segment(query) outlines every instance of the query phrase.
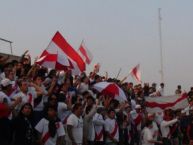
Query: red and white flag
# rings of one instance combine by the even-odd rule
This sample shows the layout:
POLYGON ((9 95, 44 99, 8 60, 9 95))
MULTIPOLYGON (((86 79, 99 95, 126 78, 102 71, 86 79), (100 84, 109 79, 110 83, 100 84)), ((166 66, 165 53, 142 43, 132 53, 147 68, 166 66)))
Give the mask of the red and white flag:
POLYGON ((86 47, 84 41, 82 41, 82 42, 78 50, 78 51, 80 55, 84 61, 85 63, 90 64, 93 58, 92 54, 91 53, 86 47))
POLYGON ((131 76, 139 83, 142 83, 141 78, 141 74, 139 69, 140 65, 139 63, 138 65, 131 69, 130 72, 131 76))
POLYGON ((166 109, 171 109, 173 110, 182 109, 186 108, 189 104, 188 105, 187 94, 185 93, 181 95, 166 96, 156 97, 150 96, 145 98, 145 101, 147 112, 152 113, 161 112, 166 109))
POLYGON ((127 98, 124 92, 123 91, 117 84, 109 82, 100 82, 93 85, 93 87, 94 89, 101 93, 105 95, 108 95, 114 99, 118 100, 119 102, 123 102, 127 101, 127 98))
POLYGON ((81 57, 78 53, 78 52, 73 49, 59 32, 55 32, 57 33, 55 34, 47 48, 43 52, 39 60, 38 60, 35 62, 46 67, 58 69, 61 69, 59 70, 66 68, 70 69, 72 72, 72 74, 77 75, 84 71, 85 71, 85 63, 81 57))

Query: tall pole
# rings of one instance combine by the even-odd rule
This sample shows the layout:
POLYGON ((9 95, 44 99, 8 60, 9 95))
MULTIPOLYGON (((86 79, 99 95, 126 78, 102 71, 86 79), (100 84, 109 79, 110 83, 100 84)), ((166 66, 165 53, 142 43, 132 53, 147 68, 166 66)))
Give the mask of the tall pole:
POLYGON ((10 42, 10 45, 11 53, 13 56, 12 44, 12 42, 10 42))
POLYGON ((0 39, 0 40, 6 42, 10 44, 11 55, 12 54, 13 56, 12 43, 14 42, 1 38, 0 39))
POLYGON ((161 27, 162 29, 161 24, 162 19, 161 14, 161 8, 159 8, 158 11, 158 18, 159 30, 159 34, 160 48, 160 64, 161 68, 160 72, 161 76, 161 82, 164 83, 164 78, 163 63, 163 53, 162 38, 162 31, 161 27))
POLYGON ((116 77, 117 80, 119 76, 122 69, 120 68, 116 77))

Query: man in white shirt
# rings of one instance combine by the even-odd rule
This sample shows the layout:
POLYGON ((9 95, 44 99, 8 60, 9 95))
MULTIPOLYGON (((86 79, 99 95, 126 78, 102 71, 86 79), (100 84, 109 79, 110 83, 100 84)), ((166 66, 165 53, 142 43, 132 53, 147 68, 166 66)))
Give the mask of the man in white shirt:
MULTIPOLYGON (((21 101, 20 97, 19 99, 18 97, 12 104, 10 96, 8 95, 12 88, 12 84, 10 80, 6 78, 2 80, 1 83, 0 99, 0 103, 3 103, 8 105, 10 110, 14 109, 16 105, 17 106, 21 101)), ((9 119, 13 118, 12 117, 12 113, 9 114, 9 119)))
POLYGON ((94 115, 93 120, 95 132, 95 145, 104 145, 104 130, 105 120, 104 120, 102 115, 104 108, 101 107, 97 109, 97 113, 94 115))
POLYGON ((64 128, 62 122, 60 122, 57 118, 57 108, 54 106, 50 106, 52 105, 48 106, 47 105, 46 112, 46 117, 42 118, 35 127, 35 128, 40 134, 41 138, 40 140, 40 144, 49 145, 56 145, 60 144, 64 142, 64 138, 65 134, 64 128), (53 131, 54 129, 55 131, 53 131), (52 133, 54 132, 54 134, 52 133))
POLYGON ((78 103, 76 104, 75 104, 72 111, 73 113, 68 117, 67 122, 67 127, 68 135, 72 144, 73 145, 83 145, 83 121, 82 117, 83 109, 82 104, 78 103))
POLYGON ((41 88, 36 85, 32 83, 30 83, 26 80, 24 79, 22 79, 18 81, 18 84, 20 91, 11 98, 13 101, 13 102, 19 98, 21 98, 21 100, 22 100, 20 104, 18 104, 15 108, 16 113, 18 113, 18 112, 23 104, 26 103, 30 103, 33 107, 34 105, 34 99, 37 98, 37 93, 40 93, 42 90, 41 88), (38 92, 39 90, 40 92, 38 92))
POLYGON ((160 95, 158 96, 164 96, 165 94, 164 89, 164 85, 165 87, 164 83, 160 83, 160 86, 157 93, 160 95))
POLYGON ((84 145, 86 141, 86 144, 91 145, 94 143, 95 135, 95 133, 93 121, 93 117, 95 114, 97 110, 97 109, 96 105, 90 105, 86 107, 85 114, 83 122, 84 122, 83 124, 84 140, 84 145))
POLYGON ((115 110, 111 109, 108 112, 108 117, 105 121, 105 125, 106 141, 106 145, 118 145, 119 139, 119 128, 116 120, 115 119, 115 110))
POLYGON ((148 120, 152 122, 152 128, 150 128, 151 132, 152 132, 153 138, 156 142, 157 141, 159 133, 159 130, 156 122, 155 121, 155 114, 148 113, 148 120))
POLYGON ((165 116, 163 119, 162 123, 161 121, 160 127, 163 139, 163 144, 166 145, 171 145, 170 136, 170 126, 171 126, 177 122, 178 121, 177 117, 176 119, 171 119, 171 117, 169 116, 165 116))
POLYGON ((10 105, 11 104, 11 100, 8 95, 10 90, 11 90, 12 86, 11 81, 8 79, 6 78, 2 80, 1 83, 0 99, 1 104, 2 103, 6 103, 10 105))
POLYGON ((147 120, 149 121, 146 122, 146 126, 145 127, 142 131, 141 137, 142 141, 142 145, 154 145, 155 143, 158 144, 163 144, 161 143, 163 142, 154 140, 153 135, 151 129, 153 128, 152 121, 147 120))
POLYGON ((138 145, 139 145, 140 141, 139 139, 140 137, 142 125, 142 123, 144 119, 143 115, 141 111, 141 105, 137 104, 135 107, 135 110, 132 110, 130 113, 132 123, 135 131, 134 132, 134 136, 133 141, 138 145))

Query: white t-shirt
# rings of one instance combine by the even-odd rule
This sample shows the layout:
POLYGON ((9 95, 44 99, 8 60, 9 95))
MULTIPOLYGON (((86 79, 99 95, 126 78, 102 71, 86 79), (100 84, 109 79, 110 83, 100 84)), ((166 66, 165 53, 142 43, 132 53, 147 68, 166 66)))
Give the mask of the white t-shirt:
POLYGON ((158 124, 159 126, 163 120, 164 114, 163 112, 156 112, 155 115, 155 120, 158 124))
POLYGON ((134 99, 131 99, 131 106, 132 110, 135 110, 136 102, 134 99))
MULTIPOLYGON (((117 123, 115 119, 113 119, 107 118, 105 121, 105 131, 109 133, 110 134, 114 131, 116 124, 117 123)), ((117 130, 114 137, 112 137, 118 141, 119 141, 119 129, 117 129, 117 130)), ((107 142, 112 142, 112 140, 110 140, 107 136, 106 141, 107 142)))
POLYGON ((82 83, 81 83, 78 89, 79 92, 82 93, 86 91, 88 91, 89 87, 88 84, 82 83))
POLYGON ((93 120, 95 132, 97 134, 98 138, 95 139, 99 139, 96 141, 104 141, 103 132, 104 134, 103 128, 105 124, 105 120, 104 120, 102 115, 97 113, 96 113, 93 118, 93 120))
POLYGON ((72 131, 72 133, 74 140, 77 144, 82 144, 83 140, 83 121, 82 117, 78 118, 75 114, 72 114, 68 117, 67 121, 67 125, 69 125, 73 126, 72 131))
POLYGON ((0 101, 2 104, 5 100, 10 106, 11 100, 10 99, 4 92, 0 91, 0 101))
POLYGON ((137 130, 137 131, 141 131, 141 124, 142 120, 140 120, 139 124, 135 124, 137 123, 135 122, 137 117, 139 117, 139 115, 143 115, 138 113, 137 114, 136 110, 134 110, 130 112, 131 119, 133 124, 136 126, 137 130))
POLYGON ((25 94, 22 92, 21 91, 16 94, 12 97, 12 99, 16 99, 20 97, 21 97, 22 101, 22 102, 15 107, 16 110, 20 110, 21 106, 26 103, 30 103, 33 107, 34 105, 34 99, 37 98, 37 93, 34 87, 29 87, 28 90, 27 94, 25 94))
POLYGON ((160 128, 162 135, 162 137, 167 138, 171 137, 169 135, 170 130, 169 126, 173 125, 174 124, 178 121, 178 119, 174 119, 170 121, 165 121, 164 119, 161 123, 160 128))
POLYGON ((59 119, 63 121, 66 115, 67 107, 67 105, 66 104, 62 102, 58 102, 58 106, 57 111, 58 109, 58 115, 59 119))
POLYGON ((48 99, 47 93, 48 95, 48 92, 43 84, 41 86, 42 91, 43 89, 43 94, 41 100, 36 106, 34 104, 34 111, 43 111, 45 101, 46 103, 48 99))
MULTIPOLYGON (((56 145, 57 138, 65 135, 65 134, 64 128, 61 122, 57 122, 56 125, 57 125, 57 129, 56 134, 54 138, 53 137, 49 137, 47 141, 46 141, 44 145, 56 145)), ((47 119, 43 118, 44 119, 41 119, 37 125, 35 127, 36 130, 42 135, 41 138, 44 138, 45 134, 47 134, 49 130, 48 128, 49 122, 47 119)))
POLYGON ((150 129, 152 133, 154 141, 155 140, 157 140, 158 134, 158 126, 157 125, 153 120, 152 125, 153 127, 150 129))
POLYGON ((141 137, 142 141, 142 145, 153 145, 154 143, 147 142, 150 140, 153 140, 153 136, 151 130, 149 128, 145 127, 142 131, 141 137))

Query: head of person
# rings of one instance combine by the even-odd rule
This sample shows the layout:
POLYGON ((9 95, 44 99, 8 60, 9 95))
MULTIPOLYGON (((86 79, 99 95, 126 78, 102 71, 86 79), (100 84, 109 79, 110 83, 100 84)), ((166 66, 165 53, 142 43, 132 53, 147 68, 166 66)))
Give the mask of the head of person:
POLYGON ((154 113, 148 113, 147 117, 149 121, 154 121, 155 115, 154 113))
POLYGON ((152 83, 152 87, 155 88, 156 88, 157 84, 156 83, 152 83))
POLYGON ((90 110, 91 112, 92 106, 90 105, 86 107, 85 113, 88 114, 89 114, 90 110))
POLYGON ((135 107, 136 112, 139 113, 141 112, 141 105, 137 104, 135 107))
POLYGON ((8 75, 8 79, 11 79, 9 80, 14 81, 15 77, 15 74, 13 70, 11 70, 8 75))
POLYGON ((179 85, 178 84, 177 89, 181 90, 181 85, 179 85))
POLYGON ((105 110, 104 106, 100 105, 102 106, 98 106, 97 109, 97 113, 102 114, 103 114, 105 110))
POLYGON ((11 92, 12 86, 11 81, 8 79, 6 78, 2 80, 1 83, 1 88, 3 92, 8 93, 10 90, 11 92))
POLYGON ((80 117, 82 115, 83 111, 83 107, 81 103, 75 103, 73 107, 72 112, 78 117, 80 117))
POLYGON ((146 127, 151 129, 153 127, 152 122, 153 121, 147 120, 145 124, 146 127))
POLYGON ((57 127, 56 126, 56 122, 60 120, 57 118, 57 106, 53 105, 49 105, 45 107, 46 118, 49 122, 48 127, 50 136, 53 137, 56 135, 57 127))
POLYGON ((31 64, 31 59, 30 55, 25 55, 22 60, 22 62, 24 65, 29 64, 31 64))
POLYGON ((164 88, 164 83, 161 83, 160 86, 162 88, 164 88))
POLYGON ((90 95, 89 91, 87 90, 82 93, 83 98, 86 98, 87 99, 90 95))
POLYGON ((131 89, 133 88, 133 83, 131 82, 129 83, 128 84, 128 88, 131 89))
POLYGON ((125 111, 129 113, 131 110, 131 105, 127 103, 125 106, 125 111))
POLYGON ((33 79, 35 84, 39 86, 41 86, 43 79, 43 77, 39 75, 36 75, 33 79))
POLYGON ((22 92, 27 93, 28 92, 28 88, 29 84, 27 80, 25 79, 20 79, 20 81, 19 79, 17 83, 19 87, 22 92))
POLYGON ((52 78, 56 77, 56 71, 57 70, 53 69, 49 72, 48 77, 52 79, 52 78))
POLYGON ((168 121, 170 121, 172 119, 171 112, 170 110, 164 110, 164 115, 163 120, 168 121))
POLYGON ((54 120, 52 121, 56 121, 58 119, 57 114, 57 105, 47 104, 44 106, 44 108, 43 112, 44 110, 43 114, 44 112, 44 117, 49 121, 54 120))
POLYGON ((90 95, 87 97, 87 104, 88 106, 92 106, 95 102, 94 98, 90 95))
POLYGON ((95 75, 94 79, 96 83, 101 82, 102 79, 101 78, 99 75, 95 75))
POLYGON ((61 87, 61 91, 66 92, 67 92, 72 85, 71 82, 70 78, 65 78, 64 82, 61 87))
POLYGON ((54 94, 53 93, 50 97, 49 95, 48 102, 50 105, 57 105, 58 101, 58 99, 56 95, 54 94))
POLYGON ((81 82, 82 82, 86 84, 90 83, 89 82, 89 78, 85 75, 84 74, 81 78, 81 82))
POLYGON ((109 109, 108 111, 108 115, 110 119, 114 119, 115 117, 115 110, 113 109, 109 109))
POLYGON ((13 68, 13 67, 11 63, 6 63, 3 68, 4 73, 6 78, 8 78, 10 72, 13 68))
POLYGON ((33 108, 31 104, 29 103, 25 103, 21 108, 19 114, 20 115, 26 117, 32 117, 33 112, 33 108))

